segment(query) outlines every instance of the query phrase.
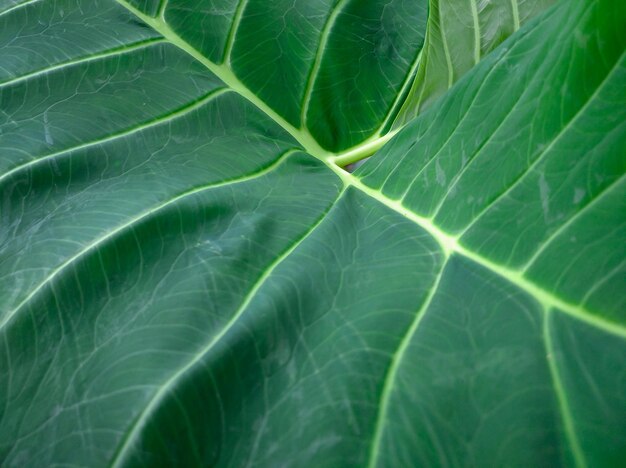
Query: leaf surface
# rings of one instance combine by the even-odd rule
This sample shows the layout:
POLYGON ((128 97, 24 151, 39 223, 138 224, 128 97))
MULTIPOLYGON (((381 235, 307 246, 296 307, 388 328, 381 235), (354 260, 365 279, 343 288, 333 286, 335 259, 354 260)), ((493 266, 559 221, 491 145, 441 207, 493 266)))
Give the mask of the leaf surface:
MULTIPOLYGON (((390 107, 407 81, 410 59, 360 88, 335 78, 355 76, 350 60, 333 70, 333 53, 350 56, 350 42, 387 12, 405 24, 417 2, 369 4, 359 22, 349 13, 353 3, 289 2, 283 25, 261 25, 260 2, 199 2, 192 12, 183 1, 66 1, 5 3, 0 19, 10 26, 19 14, 28 18, 42 53, 21 34, 0 90, 0 191, 0 403, 0 457, 7 466, 64 464, 130 466, 161 464, 239 466, 569 465, 612 466, 626 457, 625 302, 626 110, 625 6, 607 0, 562 2, 509 38, 353 175, 332 164, 344 151, 372 144, 366 137, 389 114, 353 109, 341 119, 342 106, 368 104, 345 93, 355 89, 390 107), (280 80, 261 64, 260 36, 269 38, 268 50, 295 52, 280 80), (308 68, 317 62, 320 85, 311 85, 310 104, 301 106, 308 68), (298 120, 303 114, 320 126, 303 131, 298 120), (64 53, 46 35, 68 37, 64 53), (323 119, 315 100, 332 102, 323 119), (330 138, 323 126, 338 130, 330 138)), ((413 51, 424 35, 408 27, 394 39, 413 51)), ((377 51, 354 56, 375 68, 377 51)))
POLYGON ((397 117, 394 123, 396 128, 405 124, 433 102, 486 55, 517 30, 527 21, 555 2, 551 0, 520 0, 498 1, 462 0, 431 0, 427 31, 427 41, 420 60, 416 77, 397 117))

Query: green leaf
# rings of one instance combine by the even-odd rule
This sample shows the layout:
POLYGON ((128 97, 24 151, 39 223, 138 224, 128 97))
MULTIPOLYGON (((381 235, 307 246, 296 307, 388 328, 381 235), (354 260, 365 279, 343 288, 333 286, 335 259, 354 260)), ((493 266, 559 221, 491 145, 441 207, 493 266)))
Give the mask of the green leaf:
POLYGON ((554 0, 516 0, 489 2, 474 0, 431 0, 428 22, 426 47, 422 54, 417 75, 398 115, 394 123, 396 128, 404 125, 432 103, 448 89, 462 76, 505 39, 520 28, 526 21, 553 4, 554 0))
POLYGON ((238 1, 200 1, 190 10, 188 0, 171 0, 162 3, 159 12, 151 5, 134 4, 135 13, 167 38, 205 61, 210 61, 215 72, 220 75, 222 71, 235 76, 228 84, 236 88, 245 87, 255 99, 267 105, 289 125, 326 150, 339 152, 380 136, 381 131, 390 121, 404 89, 410 85, 424 40, 428 7, 426 0, 369 0, 365 2, 321 0, 238 1))
POLYGON ((132 1, 0 2, 0 31, 7 31, 0 77, 0 457, 3 465, 170 466, 412 466, 483 465, 616 466, 626 457, 626 293, 625 211, 626 207, 626 37, 622 34, 626 5, 608 0, 565 0, 518 31, 399 133, 378 133, 411 86, 423 35, 409 19, 427 17, 419 2, 236 2, 132 1), (353 175, 335 165, 368 153, 392 139, 353 175), (262 7, 277 9, 273 16, 260 14, 262 7))

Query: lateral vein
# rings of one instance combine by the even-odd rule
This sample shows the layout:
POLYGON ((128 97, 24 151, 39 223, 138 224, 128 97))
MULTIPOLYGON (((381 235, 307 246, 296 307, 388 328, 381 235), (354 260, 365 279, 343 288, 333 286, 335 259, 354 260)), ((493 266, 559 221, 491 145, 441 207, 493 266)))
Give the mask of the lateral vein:
POLYGON ((425 43, 424 43, 416 55, 401 87, 399 90, 395 100, 391 105, 384 120, 377 130, 376 135, 381 136, 385 129, 391 121, 393 128, 393 122, 401 110, 405 100, 403 96, 408 92, 415 81, 421 61, 425 43))
MULTIPOLYGON (((303 242, 313 234, 326 218, 329 211, 325 211, 301 237, 288 248, 273 262, 267 268, 257 280, 231 318, 219 332, 186 364, 174 373, 159 389, 152 397, 147 405, 133 424, 130 431, 118 451, 111 465, 116 468, 121 466, 128 455, 137 436, 156 407, 181 377, 203 359, 214 347, 232 328, 245 312, 258 292, 270 277, 276 268, 292 254, 303 242)), ((330 205, 329 212, 337 202, 346 191, 345 185, 337 197, 337 199, 330 205)))
POLYGON ((470 4, 471 8, 474 27, 474 60, 476 65, 480 61, 481 55, 481 40, 480 36, 481 34, 479 18, 476 0, 470 0, 470 4))
POLYGON ((493 272, 526 292, 547 308, 553 307, 579 320, 604 331, 626 339, 626 327, 593 314, 581 306, 570 303, 560 298, 550 291, 544 289, 525 277, 521 271, 513 270, 505 266, 496 263, 464 247, 460 242, 458 236, 453 236, 440 229, 431 218, 426 218, 418 215, 404 206, 400 201, 391 199, 378 190, 365 185, 359 178, 331 164, 330 167, 341 177, 344 183, 352 185, 376 200, 410 220, 427 231, 439 244, 446 255, 456 254, 467 258, 493 272))
POLYGON ((211 61, 182 38, 162 20, 153 18, 144 14, 125 0, 115 0, 120 4, 160 34, 168 41, 193 57, 219 78, 228 86, 262 111, 291 135, 298 142, 302 145, 305 150, 313 156, 325 162, 332 155, 321 147, 310 134, 294 127, 243 84, 226 63, 219 65, 211 61))
POLYGON ((447 263, 448 256, 443 261, 438 274, 431 288, 428 292, 414 319, 402 339, 398 348, 392 357, 388 371, 384 381, 383 388, 380 399, 379 409, 375 424, 375 430, 372 444, 370 448, 369 467, 374 468, 379 457, 380 446, 384 432, 385 421, 388 417, 389 404, 397 374, 405 354, 411 342, 437 291, 447 263))
POLYGON ((225 66, 230 66, 231 62, 232 48, 233 50, 235 38, 240 25, 244 10, 249 0, 239 0, 231 26, 228 36, 226 45, 224 50, 222 63, 227 65, 225 66))
POLYGON ((15 10, 17 10, 25 7, 31 4, 38 3, 42 3, 42 0, 28 0, 21 3, 14 5, 3 11, 0 11, 0 17, 10 13, 15 10))
POLYGON ((277 167, 293 153, 297 151, 292 149, 287 151, 266 167, 256 172, 238 178, 230 179, 198 187, 182 193, 166 201, 143 212, 91 242, 84 247, 78 252, 57 267, 36 286, 13 310, 8 312, 0 322, 0 330, 2 330, 17 314, 25 306, 48 284, 58 276, 68 267, 87 254, 116 236, 121 233, 169 206, 173 205, 183 199, 201 192, 235 184, 242 183, 258 178, 271 172, 277 167))
POLYGON ((39 76, 45 75, 77 65, 85 64, 107 58, 119 56, 139 50, 147 48, 153 45, 166 42, 160 38, 155 38, 122 47, 112 49, 88 56, 83 57, 65 62, 9 79, 0 83, 0 88, 6 87, 12 85, 35 78, 39 76))
POLYGON ((125 137, 165 123, 168 123, 200 108, 212 100, 223 94, 230 92, 230 88, 219 88, 208 93, 199 99, 178 109, 171 113, 140 124, 137 126, 123 130, 114 134, 79 145, 36 158, 15 167, 0 175, 0 185, 5 180, 17 173, 48 160, 60 157, 84 149, 117 140, 125 137))
POLYGON ((514 31, 516 31, 520 28, 520 24, 519 11, 517 0, 511 0, 512 14, 513 17, 514 31))
POLYGON ((487 205, 477 213, 472 221, 458 234, 460 238, 471 229, 477 222, 484 215, 499 201, 505 197, 513 191, 538 166, 568 132, 576 125, 578 121, 595 101, 610 81, 611 77, 618 72, 622 57, 626 57, 625 52, 615 63, 591 95, 587 98, 582 106, 577 110, 563 127, 552 138, 549 143, 535 158, 531 163, 517 178, 513 183, 498 195, 487 205))
POLYGON ((333 27, 339 15, 349 0, 340 0, 335 6, 328 18, 323 28, 313 65, 308 77, 303 100, 301 106, 301 128, 306 128, 306 124, 308 111, 314 86, 318 76, 321 63, 324 53, 326 50, 329 37, 333 27))
MULTIPOLYGON (((438 17, 439 27, 441 35, 441 39, 445 57, 446 61, 446 65, 448 70, 448 79, 447 88, 453 87, 454 79, 454 70, 451 55, 449 49, 447 38, 444 27, 443 16, 440 10, 438 12, 438 17)), ((421 102, 421 96, 420 98, 420 104, 421 102)))
MULTIPOLYGON (((411 220, 429 232, 440 245, 446 256, 457 254, 468 258, 510 281, 533 296, 543 304, 554 307, 578 319, 603 330, 626 338, 626 328, 590 313, 582 307, 568 303, 530 281, 519 272, 493 262, 467 249, 460 244, 458 238, 443 231, 433 223, 432 219, 419 216, 408 209, 399 201, 388 198, 380 191, 367 186, 358 178, 338 167, 335 163, 350 160, 355 154, 349 156, 333 154, 322 148, 309 132, 294 127, 244 85, 226 64, 219 65, 209 60, 183 39, 163 21, 152 18, 144 14, 125 0, 115 0, 158 32, 167 40, 196 59, 228 85, 233 90, 249 101, 287 131, 309 153, 322 161, 341 178, 345 185, 352 185, 397 212, 411 220)), ((477 62, 480 58, 480 28, 476 0, 470 0, 475 28, 475 56, 477 62)), ((369 143, 374 148, 385 142, 385 137, 375 138, 369 143)), ((357 153, 362 150, 361 144, 347 151, 347 153, 357 153)), ((349 0, 340 0, 343 4, 349 0)))
POLYGON ((546 351, 546 357, 554 390, 557 400, 564 428, 565 435, 571 448, 577 468, 585 468, 587 464, 576 433, 569 403, 567 399, 556 361, 555 350, 553 345, 550 327, 551 310, 544 310, 543 332, 542 336, 546 351))
POLYGON ((528 271, 552 242, 559 238, 565 231, 581 217, 587 213, 588 209, 599 203, 613 190, 620 187, 621 182, 626 179, 626 174, 622 174, 621 176, 611 183, 606 186, 592 199, 553 232, 542 244, 522 268, 523 273, 524 272, 528 271))

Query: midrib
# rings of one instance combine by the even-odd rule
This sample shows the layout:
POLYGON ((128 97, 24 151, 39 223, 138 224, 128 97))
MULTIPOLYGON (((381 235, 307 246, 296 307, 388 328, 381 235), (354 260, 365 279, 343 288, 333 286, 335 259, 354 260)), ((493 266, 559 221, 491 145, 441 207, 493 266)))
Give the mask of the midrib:
POLYGON ((480 265, 515 285, 535 298, 547 310, 556 309, 599 329, 626 338, 626 328, 591 313, 583 307, 570 303, 525 278, 522 273, 498 264, 464 247, 457 238, 443 231, 428 218, 424 218, 409 210, 399 201, 390 199, 379 190, 367 186, 357 177, 338 166, 342 161, 353 160, 373 154, 392 138, 395 133, 390 133, 383 136, 369 139, 354 147, 339 153, 335 153, 325 150, 308 131, 294 127, 242 83, 227 64, 219 65, 209 60, 183 39, 167 25, 163 18, 154 18, 144 14, 124 0, 115 0, 164 37, 167 41, 181 49, 200 62, 210 71, 222 80, 226 85, 246 99, 289 133, 310 154, 323 162, 347 185, 352 186, 418 225, 429 233, 439 244, 447 257, 454 254, 464 257, 480 265))
POLYGON ((166 41, 179 48, 200 62, 210 71, 223 81, 226 85, 246 99, 263 112, 290 134, 310 154, 328 164, 334 166, 335 162, 350 161, 361 159, 374 153, 390 139, 394 133, 387 134, 379 137, 375 135, 360 144, 341 152, 331 152, 323 148, 305 128, 297 128, 287 121, 256 95, 244 84, 237 77, 227 63, 217 64, 208 59, 182 38, 161 18, 156 18, 146 15, 124 0, 115 0, 120 4, 164 37, 166 41))

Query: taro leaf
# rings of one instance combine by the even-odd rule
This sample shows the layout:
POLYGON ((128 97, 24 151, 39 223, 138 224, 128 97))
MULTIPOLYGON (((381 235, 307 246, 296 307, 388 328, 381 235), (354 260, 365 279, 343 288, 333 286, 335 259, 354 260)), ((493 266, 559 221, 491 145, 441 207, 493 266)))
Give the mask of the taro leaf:
POLYGON ((431 0, 428 21, 426 46, 418 65, 417 75, 394 123, 394 127, 398 128, 405 124, 442 94, 485 55, 492 50, 528 20, 552 4, 554 0, 521 0, 499 1, 463 0, 431 0))
MULTIPOLYGON (((66 1, 4 4, 4 30, 27 23, 3 63, 4 83, 0 88, 2 175, 0 179, 0 457, 5 466, 79 465, 84 466, 459 466, 614 466, 626 457, 626 322, 625 311, 626 107, 626 5, 611 0, 565 0, 515 33, 353 175, 341 170, 320 142, 294 126, 276 105, 262 99, 228 68, 210 61, 221 47, 238 51, 229 25, 232 18, 264 35, 250 1, 237 8, 226 2, 197 2, 198 16, 173 0, 165 6, 166 23, 143 14, 160 14, 160 2, 138 1, 124 8, 112 2, 66 1), (187 40, 170 28, 191 33, 187 40), (207 31, 206 42, 192 31, 207 31)), ((337 131, 336 148, 349 147, 365 127, 357 122, 354 133, 337 131)))

